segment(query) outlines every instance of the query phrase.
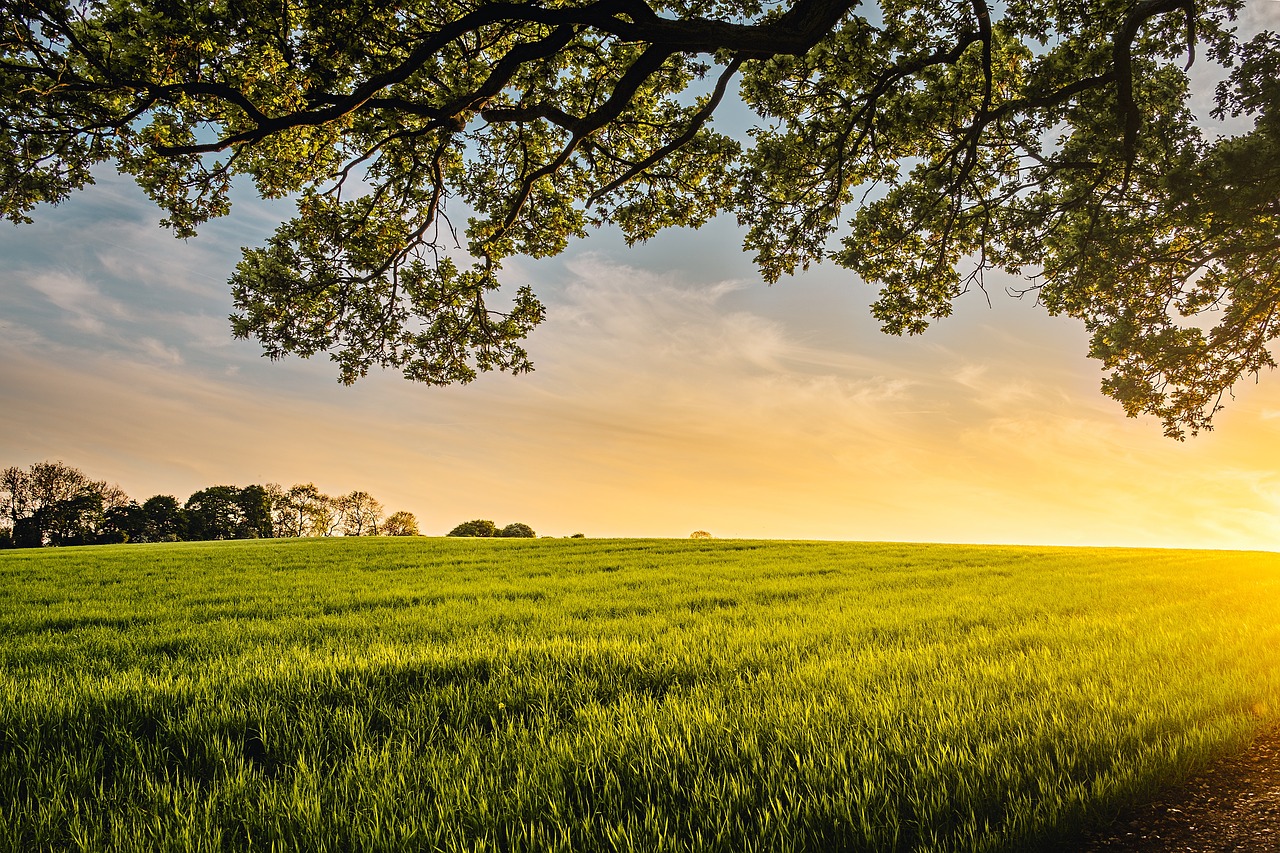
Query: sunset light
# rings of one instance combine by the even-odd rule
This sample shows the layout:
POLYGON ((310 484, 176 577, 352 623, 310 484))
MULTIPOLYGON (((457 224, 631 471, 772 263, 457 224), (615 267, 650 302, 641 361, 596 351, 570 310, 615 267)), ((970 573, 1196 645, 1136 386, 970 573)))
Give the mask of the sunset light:
POLYGON ((1280 387, 1268 373, 1227 399, 1215 430, 1179 443, 1163 437, 1153 418, 1129 419, 1097 390, 1101 375, 1078 325, 994 287, 959 299, 956 314, 918 338, 881 335, 865 309, 872 291, 843 272, 824 267, 768 288, 754 276, 729 223, 666 235, 631 250, 605 234, 588 240, 561 260, 513 264, 512 278, 533 280, 548 305, 548 319, 528 342, 536 371, 525 376, 492 375, 459 389, 416 388, 389 372, 342 388, 322 358, 270 363, 226 335, 224 276, 257 222, 215 221, 200 238, 179 244, 153 227, 136 191, 105 175, 108 193, 47 210, 35 225, 0 233, 8 263, 1 315, 6 405, 0 408, 0 442, 11 465, 58 457, 139 497, 173 493, 180 499, 210 483, 307 482, 338 492, 355 484, 416 513, 424 531, 439 534, 468 517, 522 518, 546 533, 678 537, 703 527, 718 536, 1276 549, 1280 497, 1280 387))
POLYGON ((1258 0, 0 0, 0 853, 1141 853, 1280 850, 1280 1, 1258 0))

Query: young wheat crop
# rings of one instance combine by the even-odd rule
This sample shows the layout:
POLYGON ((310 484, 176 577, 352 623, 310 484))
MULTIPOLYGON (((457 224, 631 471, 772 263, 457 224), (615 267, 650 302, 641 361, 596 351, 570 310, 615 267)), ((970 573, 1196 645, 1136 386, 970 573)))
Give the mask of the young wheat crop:
POLYGON ((597 851, 999 851, 1032 849, 1087 826, 1203 766, 1280 719, 1280 556, 1254 553, 692 540, 460 540, 375 538, 107 547, 0 553, 0 850, 597 851))

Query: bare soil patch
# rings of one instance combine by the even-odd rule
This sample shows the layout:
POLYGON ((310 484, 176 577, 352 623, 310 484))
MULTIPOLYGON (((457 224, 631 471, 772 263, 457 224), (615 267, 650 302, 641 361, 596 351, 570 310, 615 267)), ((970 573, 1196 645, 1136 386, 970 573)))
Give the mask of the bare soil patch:
POLYGON ((1259 736, 1243 754, 1226 759, 1206 773, 1162 795, 1158 800, 1121 815, 1107 830, 1087 836, 1078 849, 1087 853, 1153 853, 1157 851, 1195 851, 1199 853, 1218 853, 1228 851, 1280 851, 1280 727, 1259 736))

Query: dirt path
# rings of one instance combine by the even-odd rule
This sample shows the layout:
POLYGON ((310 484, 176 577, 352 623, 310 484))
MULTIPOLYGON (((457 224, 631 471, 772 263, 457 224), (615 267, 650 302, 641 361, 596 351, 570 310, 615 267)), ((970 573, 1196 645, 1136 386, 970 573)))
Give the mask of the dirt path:
POLYGON ((1089 836, 1079 849, 1087 853, 1154 853, 1158 851, 1193 851, 1200 853, 1280 851, 1280 728, 1259 737, 1244 754, 1225 761, 1209 772, 1166 794, 1156 802, 1122 815, 1107 833, 1089 836))

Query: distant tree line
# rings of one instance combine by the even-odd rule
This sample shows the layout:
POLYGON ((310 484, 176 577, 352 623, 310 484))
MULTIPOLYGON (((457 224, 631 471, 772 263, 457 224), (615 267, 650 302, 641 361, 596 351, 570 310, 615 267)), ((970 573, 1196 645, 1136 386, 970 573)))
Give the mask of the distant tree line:
POLYGON ((118 486, 91 479, 80 470, 59 462, 44 461, 25 468, 9 467, 0 472, 0 548, 120 543, 189 541, 313 536, 418 535, 417 521, 411 512, 399 511, 386 516, 382 504, 366 491, 355 491, 337 497, 324 494, 313 483, 299 484, 286 489, 278 485, 214 486, 199 490, 182 503, 171 495, 156 495, 138 504, 118 486))
POLYGON ((453 537, 494 537, 517 538, 536 538, 536 533, 529 525, 519 522, 509 524, 502 528, 498 528, 492 520, 475 519, 458 525, 446 535, 453 537))

